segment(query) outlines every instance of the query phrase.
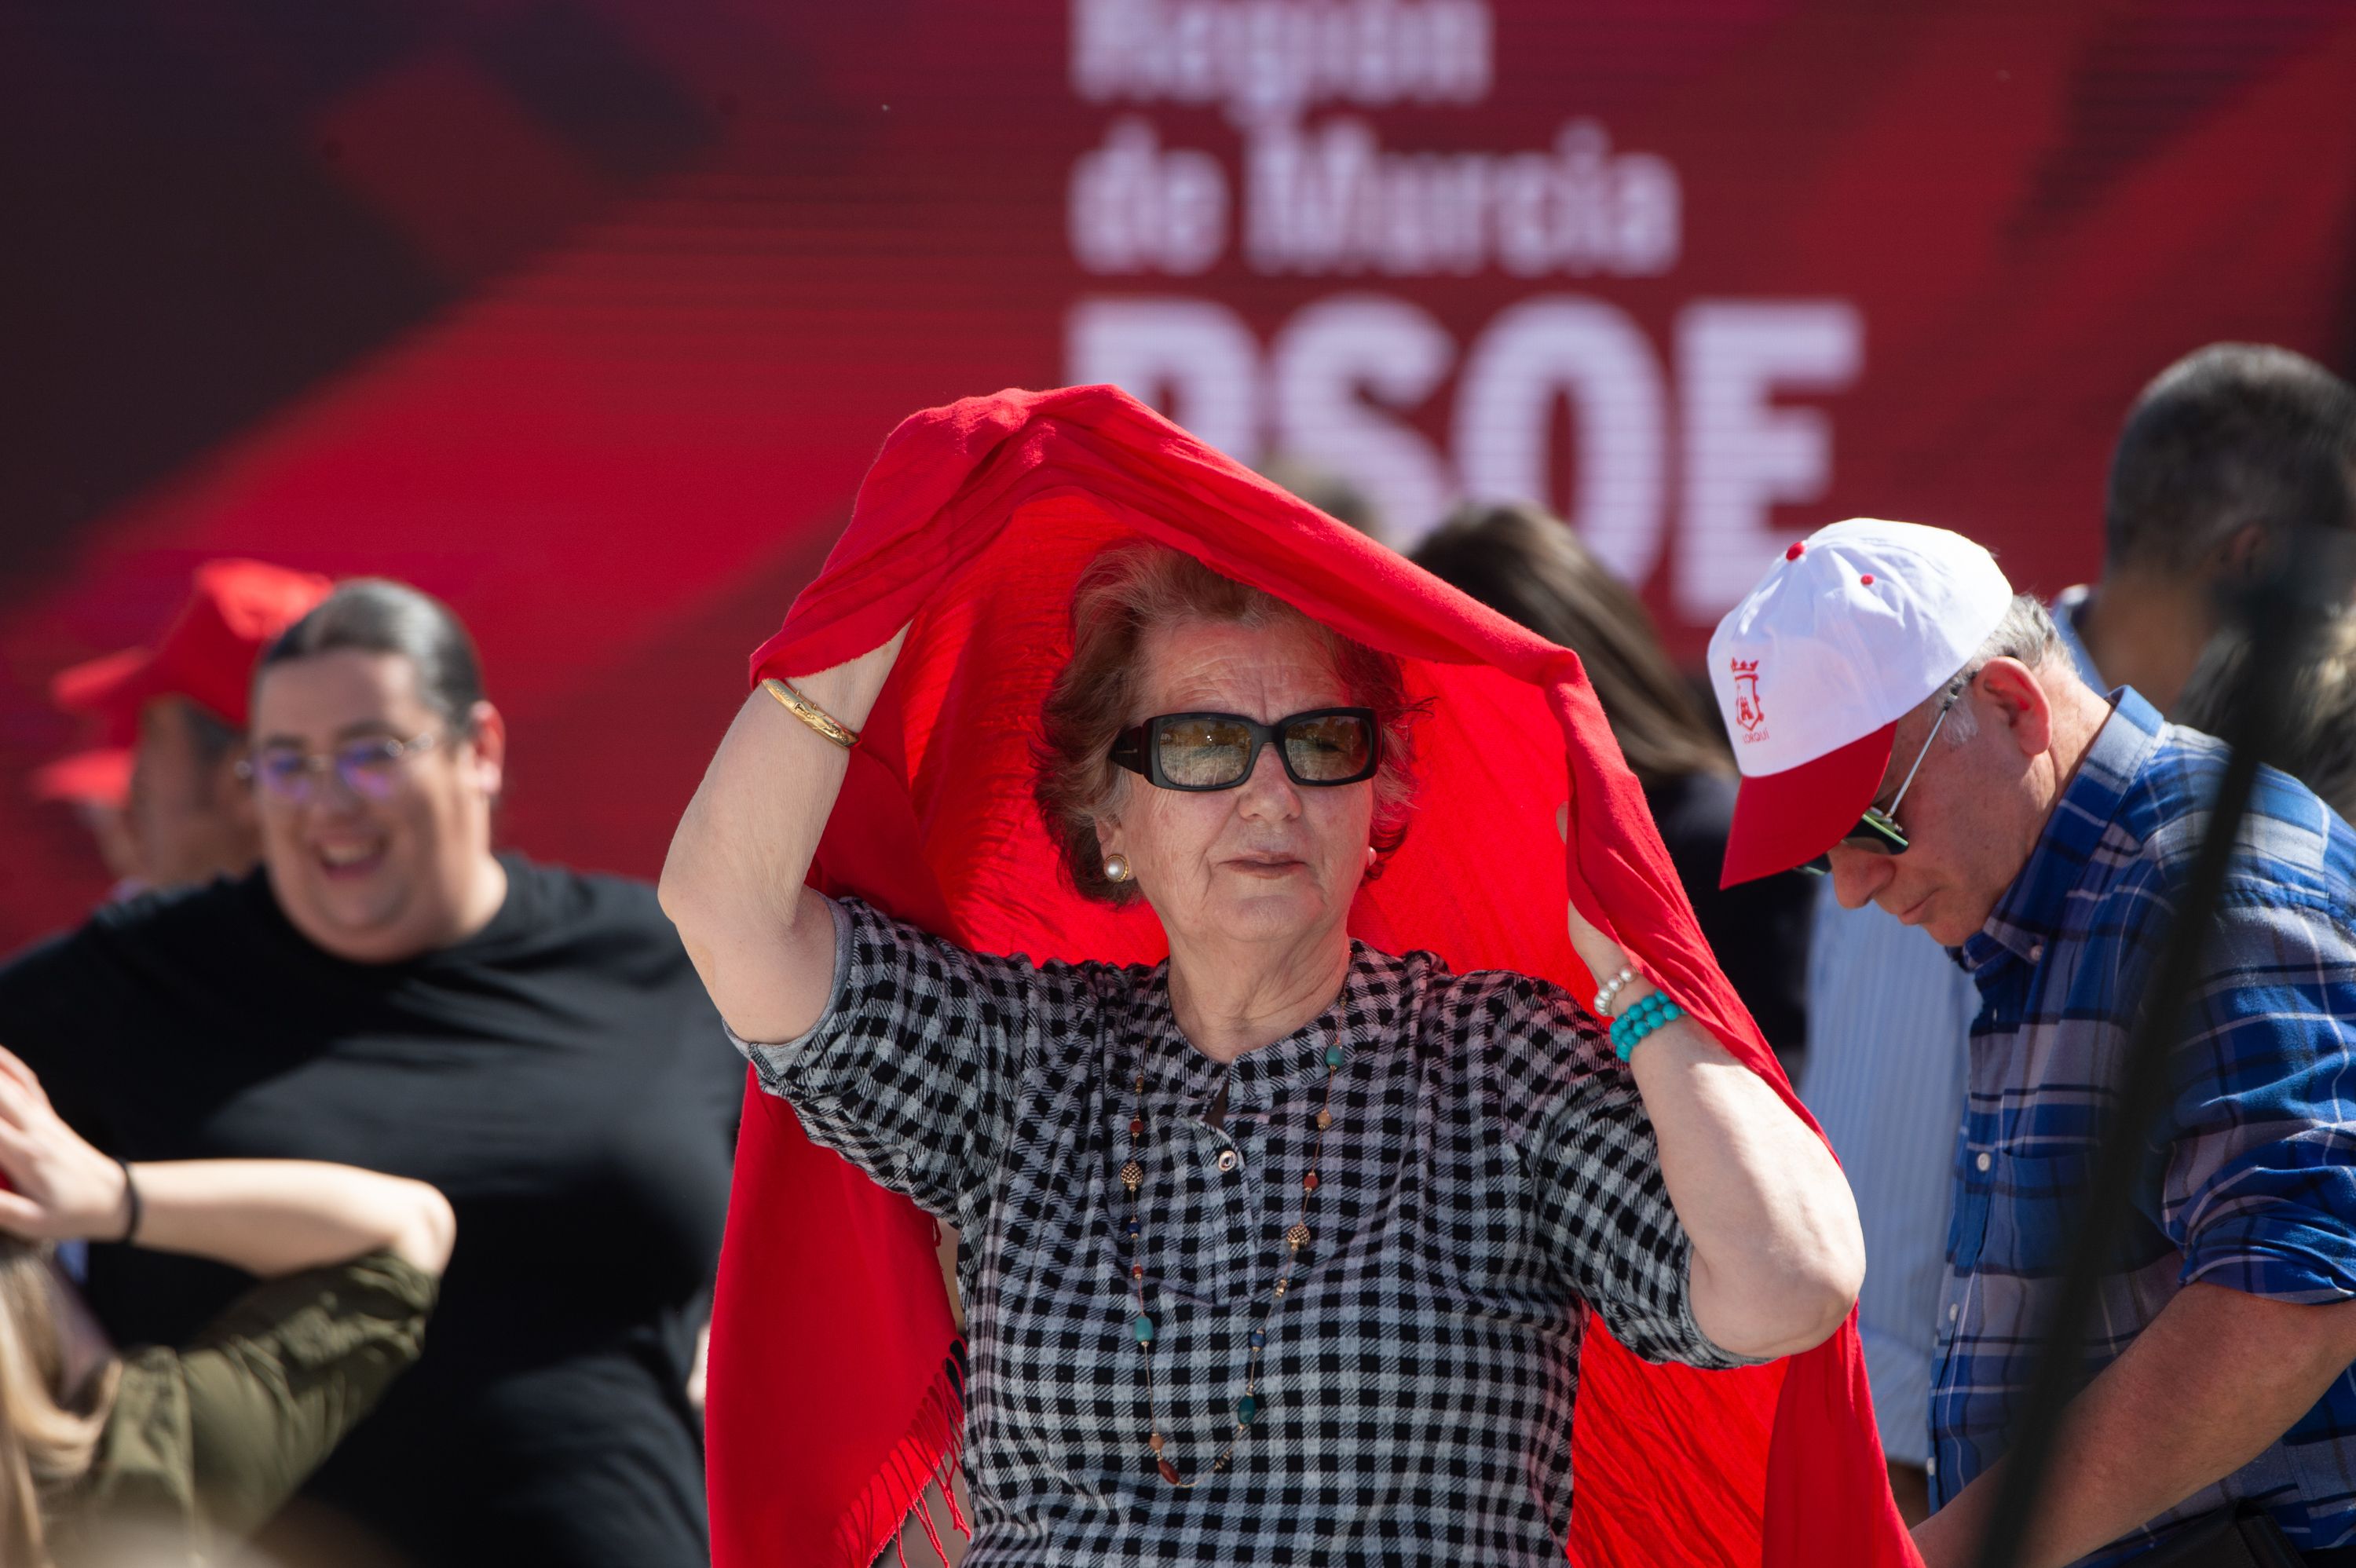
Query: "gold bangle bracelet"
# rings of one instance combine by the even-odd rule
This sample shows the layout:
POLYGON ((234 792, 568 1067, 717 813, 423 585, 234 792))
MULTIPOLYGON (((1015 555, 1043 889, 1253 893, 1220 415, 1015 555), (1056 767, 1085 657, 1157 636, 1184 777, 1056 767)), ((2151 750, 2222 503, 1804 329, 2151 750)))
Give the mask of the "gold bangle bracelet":
POLYGON ((776 677, 765 677, 761 683, 763 688, 791 714, 820 736, 847 751, 857 744, 859 736, 810 701, 788 683, 776 677))

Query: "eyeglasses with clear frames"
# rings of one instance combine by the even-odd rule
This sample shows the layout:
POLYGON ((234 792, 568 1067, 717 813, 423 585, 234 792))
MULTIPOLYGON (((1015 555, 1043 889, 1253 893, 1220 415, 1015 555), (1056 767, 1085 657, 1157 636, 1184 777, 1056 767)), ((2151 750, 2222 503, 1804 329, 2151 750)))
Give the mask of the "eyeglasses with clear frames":
POLYGON ((385 736, 348 741, 326 753, 315 753, 289 745, 270 746, 238 765, 238 773, 275 802, 290 805, 306 805, 316 799, 325 776, 332 772, 352 795, 373 803, 389 799, 402 782, 410 760, 436 745, 442 738, 439 731, 428 731, 404 740, 385 736))
MULTIPOLYGON (((1921 748, 1887 808, 1869 805, 1858 825, 1838 841, 1847 848, 1892 856, 1906 852, 1910 839, 1894 816, 1925 760, 1950 710, 1967 688, 1976 671, 1957 677, 1950 685, 1921 748)), ((1827 875, 1832 869, 1828 851, 1795 868, 1809 875, 1827 875)))

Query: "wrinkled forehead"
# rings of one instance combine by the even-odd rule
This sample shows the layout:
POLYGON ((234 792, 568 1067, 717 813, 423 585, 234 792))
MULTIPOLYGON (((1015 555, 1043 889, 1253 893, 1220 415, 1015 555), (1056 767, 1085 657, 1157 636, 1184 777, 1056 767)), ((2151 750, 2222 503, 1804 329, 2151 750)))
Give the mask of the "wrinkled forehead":
POLYGON ((1349 700, 1327 640, 1306 620, 1289 614, 1254 623, 1183 618, 1150 628, 1139 644, 1134 719, 1164 712, 1203 709, 1237 712, 1266 720, 1315 707, 1345 705, 1349 700))
POLYGON ((436 716, 421 693, 414 663, 403 655, 339 649, 270 665, 258 674, 252 706, 252 738, 256 745, 290 744, 319 746, 356 735, 384 733, 406 738, 434 725, 436 716))

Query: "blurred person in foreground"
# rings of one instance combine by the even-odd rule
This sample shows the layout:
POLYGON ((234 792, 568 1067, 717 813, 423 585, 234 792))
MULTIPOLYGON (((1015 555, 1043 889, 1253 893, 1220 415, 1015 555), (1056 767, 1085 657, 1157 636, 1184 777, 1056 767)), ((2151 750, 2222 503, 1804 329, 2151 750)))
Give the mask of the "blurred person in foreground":
POLYGON ((804 883, 856 744, 906 636, 746 699, 677 831, 661 896, 767 1093, 787 1099, 811 1138, 961 1229, 969 1258, 974 1564, 1151 1560, 1559 1563, 1568 1523, 1575 1336, 1585 1306, 1646 1359, 1723 1369, 1809 1349, 1841 1327, 1860 1266, 1848 1194, 1823 1145, 1783 1101, 1572 908, 1572 942, 1606 989, 1591 1016, 1556 986, 1506 971, 1453 976, 1429 952, 1394 957, 1350 938, 1344 917, 1403 837, 1419 768, 1401 664, 1171 547, 1109 544, 1083 570, 1067 611, 1074 646, 1045 700, 1033 779, 1038 811, 1080 896, 1154 920, 1169 940, 1165 965, 1044 964, 981 954, 804 883))
MULTIPOLYGON (((1938 941, 1872 906, 1845 908, 1831 886, 1819 888, 1810 963, 1809 1050, 1800 1092, 1841 1157, 1857 1192, 1872 1266, 1860 1294, 1858 1324, 1895 1494, 1912 1520, 1928 1514, 1931 1383, 1943 1328, 1939 1296, 1954 1190, 1954 1136, 1963 1117, 1971 1024, 1982 1002, 1969 974, 1938 941)), ((2356 474, 2356 395, 2319 365, 2282 349, 2217 344, 2180 359, 2146 387, 2125 422, 2111 462, 2106 499, 2106 556, 2099 587, 2066 590, 2051 607, 2061 642, 2085 684, 2099 692, 2129 686, 2166 711, 2216 628, 2222 597, 2270 560, 2307 454, 2337 449, 2356 474)), ((2196 730, 2212 727, 2190 715, 2176 716, 2196 730)))
MULTIPOLYGON (((2075 1213, 2153 960, 2201 840, 2226 748, 2170 725, 2131 687, 2105 696, 2085 684, 2037 599, 2016 595, 1984 549, 1942 529, 1858 519, 1821 530, 1795 547, 1719 625, 1709 657, 1728 729, 1748 751, 1727 875, 1758 877, 1820 858, 1844 906, 1870 902, 1961 954, 1979 993, 1930 1395, 1932 1516, 1914 1533, 1930 1568, 1974 1561, 2057 1281, 2079 1240, 2075 1213)), ((2341 1563, 2356 1532, 2356 1116, 2342 1092, 2356 1040, 2356 832, 2294 779, 2263 772, 2199 974, 2171 1106, 2158 1126, 2115 1271, 2103 1280, 2084 1360, 2091 1380, 2072 1403, 2022 1564, 2116 1563, 2190 1534, 2223 1509, 2255 1506, 2312 1562, 2341 1563)))
POLYGON ((1807 944, 1814 888, 1800 878, 1777 878, 1721 889, 1720 873, 1736 795, 1736 769, 1720 736, 1695 705, 1693 691, 1670 661, 1636 593, 1604 569, 1565 522, 1529 504, 1468 504, 1416 548, 1409 559, 1451 585, 1579 656, 1628 766, 1637 779, 1707 942, 1788 1072, 1796 1070, 1805 1039, 1807 944))
MULTIPOLYGON (((65 1118, 107 1154, 131 1159, 265 1157, 335 1159, 426 1180, 449 1195, 461 1237, 422 1361, 316 1477, 305 1492, 426 1565, 523 1563, 560 1568, 683 1568, 706 1558, 698 1422, 685 1388, 719 1245, 743 1071, 649 888, 493 853, 492 819, 508 755, 504 720, 485 696, 473 643, 445 605, 397 582, 348 581, 270 645, 254 677, 249 763, 263 850, 256 874, 110 907, 80 930, 0 970, 0 1036, 34 1064, 65 1118)), ((227 1270, 102 1245, 91 1253, 91 1297, 118 1341, 177 1343, 219 1312, 241 1285, 227 1270)))
POLYGON ((18 1568, 215 1560, 269 1518, 418 1355, 455 1225, 449 1204, 430 1185, 339 1165, 283 1160, 197 1160, 124 1165, 95 1150, 57 1117, 34 1074, 11 1052, 0 1049, 0 1560, 18 1568), (112 1349, 51 1259, 56 1243, 89 1238, 216 1261, 262 1279, 180 1348, 112 1349))
MULTIPOLYGON (((197 569, 187 598, 151 648, 130 648, 62 671, 52 683, 52 699, 68 711, 92 715, 131 748, 130 769, 123 818, 130 849, 127 865, 114 865, 123 892, 194 886, 219 877, 241 877, 252 870, 260 855, 260 830, 251 792, 241 778, 252 671, 264 646, 327 595, 332 585, 327 578, 252 560, 210 560, 197 569)), ((102 753, 82 757, 79 772, 57 771, 44 783, 82 782, 84 795, 106 766, 102 753)))

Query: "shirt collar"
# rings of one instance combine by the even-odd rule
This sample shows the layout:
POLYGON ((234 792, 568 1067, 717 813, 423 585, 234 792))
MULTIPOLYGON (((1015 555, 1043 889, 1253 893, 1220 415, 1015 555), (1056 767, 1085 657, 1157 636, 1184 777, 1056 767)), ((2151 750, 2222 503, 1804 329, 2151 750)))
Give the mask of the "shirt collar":
POLYGON ((2008 952, 2034 964, 2041 958, 2046 943, 2059 933, 2066 894, 2076 885, 2116 816, 2127 792, 2158 741, 2162 720, 2156 709, 2129 687, 2112 692, 2113 712, 2097 733, 2050 815, 2034 849, 1980 930, 1967 939, 1962 950, 1966 966, 1979 972, 2008 952))
POLYGON ((2107 689, 2079 632, 2079 619, 2092 597, 2092 589, 2086 585, 2078 585, 2066 590, 2057 596, 2051 607, 2051 614, 2061 641, 2087 685, 2098 690, 2107 689))
POLYGON ((1328 1049, 1341 1049, 1345 1065, 1351 1052, 1349 1020, 1367 1009, 1365 993, 1376 980, 1376 958, 1371 950, 1354 940, 1350 964, 1341 992, 1322 1013, 1286 1037, 1224 1064, 1207 1056, 1188 1040, 1176 1025, 1169 998, 1167 960, 1156 968, 1145 991, 1146 1027, 1152 1042, 1148 1060, 1149 1090, 1174 1091, 1181 1099, 1209 1102, 1225 1085, 1231 1107, 1244 1107, 1267 1099, 1284 1087, 1322 1081, 1329 1071, 1328 1049))

